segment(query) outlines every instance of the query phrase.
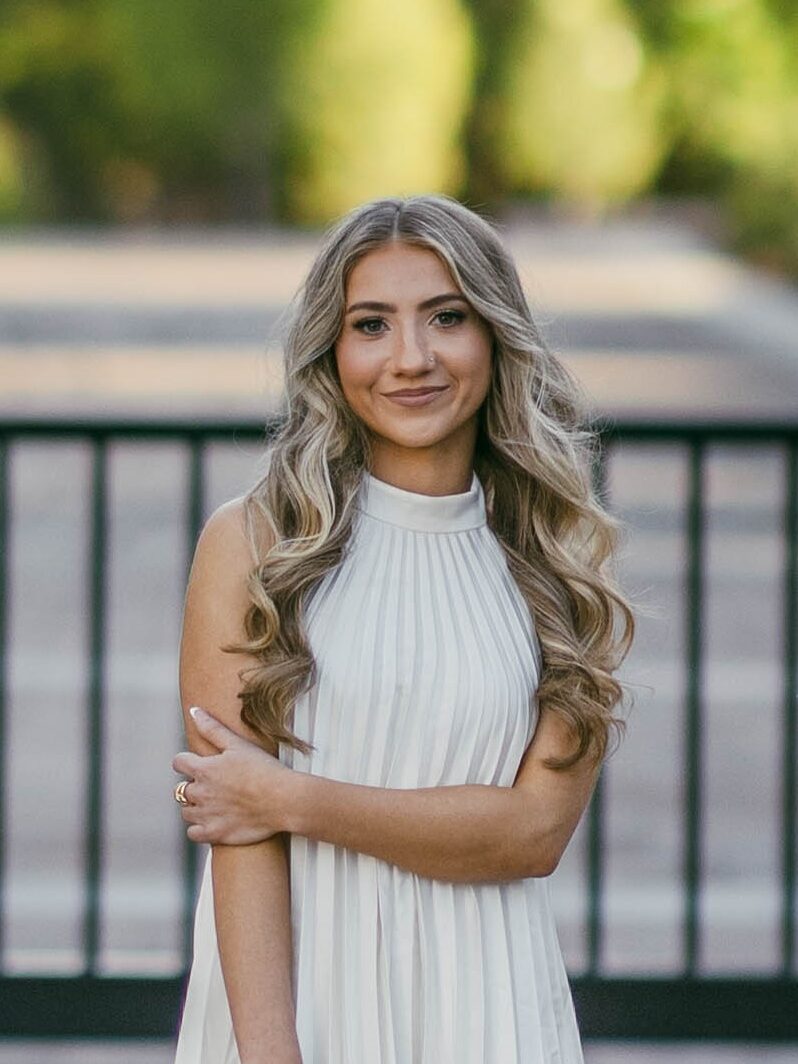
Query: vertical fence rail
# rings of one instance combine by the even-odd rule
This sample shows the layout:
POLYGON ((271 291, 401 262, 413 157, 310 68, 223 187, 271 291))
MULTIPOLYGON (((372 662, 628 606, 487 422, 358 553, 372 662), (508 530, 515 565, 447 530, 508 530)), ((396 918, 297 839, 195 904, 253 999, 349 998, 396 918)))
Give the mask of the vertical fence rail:
POLYGON ((0 436, 0 970, 4 954, 6 925, 6 859, 5 848, 8 835, 7 828, 7 733, 6 721, 7 715, 8 640, 9 626, 8 621, 10 580, 8 575, 10 570, 8 530, 10 526, 10 493, 8 483, 10 473, 9 442, 5 436, 0 436))
POLYGON ((785 548, 784 599, 784 661, 783 752, 782 775, 782 867, 783 889, 782 895, 781 964, 783 977, 789 978, 793 971, 795 943, 796 845, 798 841, 796 830, 796 759, 798 755, 798 744, 796 740, 796 699, 798 695, 795 672, 798 667, 798 441, 792 440, 787 443, 785 478, 784 526, 785 548))
POLYGON ((686 626, 687 674, 685 716, 684 855, 683 877, 684 883, 684 970, 687 975, 695 975, 699 958, 699 909, 701 882, 702 789, 703 671, 704 539, 704 493, 705 447, 702 438, 694 437, 689 441, 688 490, 686 517, 687 549, 686 626))
MULTIPOLYGON (((600 972, 603 940, 604 853, 605 783, 607 768, 606 761, 598 776, 588 813, 587 860, 587 880, 588 898, 587 921, 587 954, 586 975, 596 978, 600 972)), ((608 461, 607 451, 601 449, 593 468, 594 489, 605 507, 609 508, 607 467, 608 461)))
POLYGON ((106 435, 94 436, 92 444, 91 515, 88 562, 90 575, 89 674, 87 733, 88 756, 85 823, 85 853, 84 970, 88 976, 97 973, 100 940, 100 903, 103 821, 102 811, 103 797, 105 673, 106 657, 105 634, 106 617, 107 473, 108 452, 106 435))
MULTIPOLYGON (((204 444, 201 436, 193 436, 189 442, 188 484, 186 526, 185 560, 186 584, 196 544, 201 528, 205 507, 204 472, 204 444)), ((193 916, 198 856, 198 845, 190 841, 184 833, 183 846, 183 885, 182 952, 186 971, 191 964, 193 943, 193 916)))

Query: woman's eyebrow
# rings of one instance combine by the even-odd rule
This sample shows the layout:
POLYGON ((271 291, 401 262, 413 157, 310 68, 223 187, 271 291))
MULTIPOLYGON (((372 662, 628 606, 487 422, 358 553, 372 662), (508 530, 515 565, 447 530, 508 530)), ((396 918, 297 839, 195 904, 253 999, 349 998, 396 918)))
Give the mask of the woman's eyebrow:
MULTIPOLYGON (((353 304, 347 309, 346 313, 349 314, 357 310, 369 310, 393 313, 397 312, 397 308, 394 304, 370 301, 365 301, 353 304)), ((467 304, 467 300, 461 294, 452 292, 439 295, 430 298, 418 304, 418 309, 424 310, 445 302, 450 302, 456 300, 467 304)))

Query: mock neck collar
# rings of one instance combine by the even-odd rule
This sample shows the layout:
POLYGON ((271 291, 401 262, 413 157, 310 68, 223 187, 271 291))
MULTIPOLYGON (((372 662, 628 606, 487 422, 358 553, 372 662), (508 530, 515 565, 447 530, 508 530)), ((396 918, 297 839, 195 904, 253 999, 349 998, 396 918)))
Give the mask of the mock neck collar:
POLYGON ((435 532, 454 532, 477 528, 486 524, 486 515, 484 491, 475 471, 472 471, 471 485, 468 491, 451 495, 431 495, 409 491, 380 480, 368 471, 364 471, 357 508, 366 514, 388 523, 416 531, 435 532))

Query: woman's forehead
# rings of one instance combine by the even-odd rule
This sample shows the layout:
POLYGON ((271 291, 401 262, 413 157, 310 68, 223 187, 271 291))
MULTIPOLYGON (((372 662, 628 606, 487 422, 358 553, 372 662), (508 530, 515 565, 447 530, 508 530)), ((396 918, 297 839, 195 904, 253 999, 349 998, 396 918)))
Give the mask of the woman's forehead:
POLYGON ((447 266, 434 250, 399 242, 393 242, 369 251, 355 264, 347 279, 347 297, 355 298, 361 294, 371 299, 389 301, 397 295, 397 287, 409 293, 439 294, 425 291, 431 286, 439 288, 441 284, 446 286, 442 291, 459 292, 459 287, 455 282, 447 266))

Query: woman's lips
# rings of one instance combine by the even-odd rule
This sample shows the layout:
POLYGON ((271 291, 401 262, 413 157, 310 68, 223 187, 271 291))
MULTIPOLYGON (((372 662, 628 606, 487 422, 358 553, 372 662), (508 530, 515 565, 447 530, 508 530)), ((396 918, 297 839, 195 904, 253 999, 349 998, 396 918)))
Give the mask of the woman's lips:
POLYGON ((448 390, 448 386, 439 389, 427 390, 422 392, 399 394, 385 394, 386 398, 395 403, 405 406, 420 406, 429 404, 448 390))

